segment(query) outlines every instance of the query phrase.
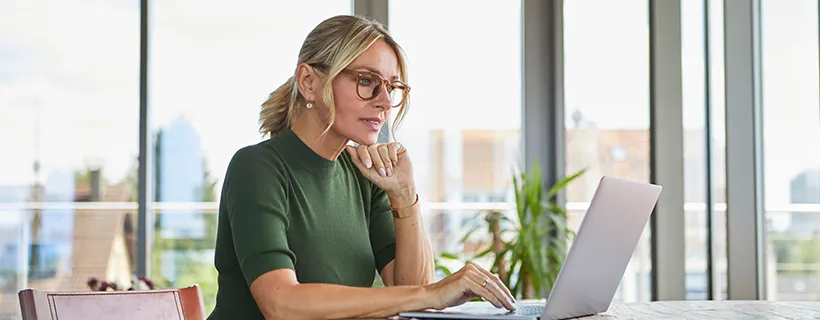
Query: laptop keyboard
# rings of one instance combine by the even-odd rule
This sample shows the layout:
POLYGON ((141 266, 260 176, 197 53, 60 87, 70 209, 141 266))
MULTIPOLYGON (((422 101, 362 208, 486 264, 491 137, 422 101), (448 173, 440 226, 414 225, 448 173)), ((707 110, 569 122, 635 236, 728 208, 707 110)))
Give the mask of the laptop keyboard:
POLYGON ((517 310, 515 312, 516 315, 537 316, 542 314, 544 310, 544 306, 540 305, 516 305, 517 310))

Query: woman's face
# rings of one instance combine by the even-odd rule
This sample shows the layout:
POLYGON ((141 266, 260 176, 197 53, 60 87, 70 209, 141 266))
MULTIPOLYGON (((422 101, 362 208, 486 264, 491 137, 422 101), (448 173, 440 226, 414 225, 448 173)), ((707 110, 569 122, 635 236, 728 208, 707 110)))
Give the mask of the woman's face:
MULTIPOLYGON (((378 77, 360 78, 350 72, 342 72, 332 82, 336 114, 335 121, 331 129, 341 136, 363 145, 371 145, 377 143, 380 130, 390 115, 392 107, 390 96, 378 77), (366 96, 371 91, 366 89, 379 87, 377 96, 369 100, 365 100, 360 96, 360 92, 366 96)), ((348 66, 347 70, 355 71, 367 75, 375 73, 387 80, 397 80, 398 61, 395 52, 385 41, 381 40, 375 43, 348 66)))

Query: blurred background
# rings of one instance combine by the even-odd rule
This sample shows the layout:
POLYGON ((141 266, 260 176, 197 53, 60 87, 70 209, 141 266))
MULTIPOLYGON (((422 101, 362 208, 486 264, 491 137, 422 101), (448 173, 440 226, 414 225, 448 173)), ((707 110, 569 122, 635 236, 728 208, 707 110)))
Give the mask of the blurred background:
MULTIPOLYGON (((125 283, 143 273, 163 288, 200 284, 209 312, 217 289, 213 257, 219 192, 228 161, 238 148, 261 141, 257 123, 260 102, 292 74, 301 43, 314 25, 337 14, 371 14, 383 20, 408 56, 412 100, 408 117, 395 136, 412 152, 426 226, 437 253, 475 254, 483 248, 459 240, 488 210, 515 211, 512 175, 523 168, 528 146, 522 133, 527 125, 559 126, 560 135, 543 137, 544 144, 558 146, 561 168, 548 168, 555 177, 585 168, 588 172, 568 186, 564 195, 569 227, 576 231, 602 174, 654 183, 652 144, 677 143, 652 140, 653 124, 652 31, 651 0, 566 0, 549 4, 558 16, 543 17, 548 24, 559 21, 558 34, 526 30, 533 24, 523 1, 346 1, 336 0, 260 1, 125 0, 1 0, 0 5, 0 215, 0 319, 17 319, 19 312, 16 293, 23 288, 86 291, 90 276, 125 283), (529 119, 526 84, 532 56, 525 55, 528 39, 538 38, 540 33, 561 51, 559 83, 563 98, 548 107, 563 119, 529 119), (139 173, 141 155, 150 171, 139 173)), ((820 300, 820 84, 818 80, 818 2, 813 0, 737 0, 756 4, 758 87, 760 161, 753 162, 761 180, 760 232, 751 236, 761 240, 761 300, 820 300)), ((718 0, 679 0, 679 79, 682 170, 676 180, 682 188, 683 239, 684 299, 728 299, 728 293, 727 232, 727 159, 726 58, 728 4, 718 0)), ((615 301, 652 301, 653 297, 653 232, 648 224, 617 291, 615 301)))

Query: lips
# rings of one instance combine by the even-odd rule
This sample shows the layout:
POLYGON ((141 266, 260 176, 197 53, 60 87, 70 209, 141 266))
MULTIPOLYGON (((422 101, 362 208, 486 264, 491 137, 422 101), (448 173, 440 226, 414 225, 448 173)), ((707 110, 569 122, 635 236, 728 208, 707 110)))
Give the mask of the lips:
POLYGON ((372 131, 378 132, 380 129, 382 122, 383 121, 377 118, 362 118, 361 121, 372 131))

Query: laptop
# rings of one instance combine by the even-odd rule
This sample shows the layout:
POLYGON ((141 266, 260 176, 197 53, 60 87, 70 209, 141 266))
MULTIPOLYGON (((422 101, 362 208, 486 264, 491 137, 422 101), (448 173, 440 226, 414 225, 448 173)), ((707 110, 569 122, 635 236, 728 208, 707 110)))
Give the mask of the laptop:
POLYGON ((442 310, 428 310, 398 313, 400 317, 423 319, 500 319, 506 320, 517 319, 527 320, 538 319, 547 320, 572 318, 593 315, 607 311, 610 305, 632 255, 661 193, 661 186, 609 177, 602 177, 564 263, 545 302, 519 302, 516 311, 510 312, 505 309, 496 308, 487 302, 472 302, 442 310))

